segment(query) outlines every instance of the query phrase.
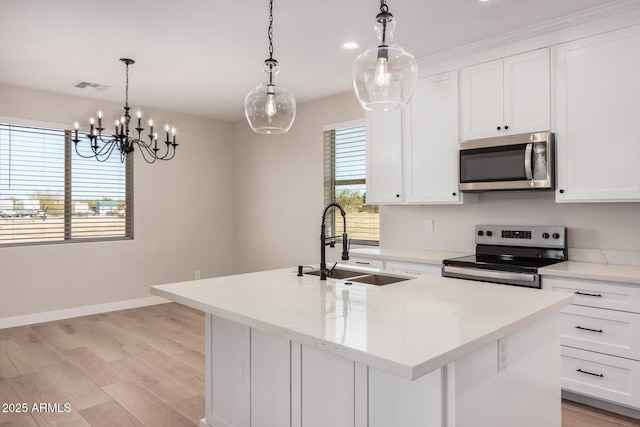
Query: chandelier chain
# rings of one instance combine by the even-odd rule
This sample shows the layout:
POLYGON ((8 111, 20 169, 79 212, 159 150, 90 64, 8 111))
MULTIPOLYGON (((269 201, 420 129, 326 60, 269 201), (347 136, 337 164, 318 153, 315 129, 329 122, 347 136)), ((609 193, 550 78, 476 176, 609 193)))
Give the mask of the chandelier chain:
POLYGON ((269 9, 269 25, 268 29, 269 47, 269 52, 270 56, 269 59, 272 60, 273 58, 273 4, 273 0, 270 0, 269 9))
POLYGON ((129 64, 127 63, 125 63, 126 67, 126 80, 125 99, 125 106, 128 107, 129 89, 129 64))
POLYGON ((381 0, 380 11, 383 13, 387 13, 388 11, 388 7, 386 3, 386 0, 381 0))

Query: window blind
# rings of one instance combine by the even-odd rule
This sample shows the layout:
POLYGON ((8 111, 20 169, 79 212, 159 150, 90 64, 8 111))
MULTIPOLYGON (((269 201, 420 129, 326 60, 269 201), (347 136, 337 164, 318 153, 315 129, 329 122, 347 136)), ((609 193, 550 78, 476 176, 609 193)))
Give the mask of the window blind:
MULTIPOLYGON (((366 205, 366 129, 364 125, 355 125, 324 131, 325 203, 337 202, 344 208, 347 214, 347 233, 354 243, 367 244, 377 244, 379 240, 379 214, 378 205, 366 205)), ((343 222, 339 211, 333 211, 328 224, 328 232, 332 235, 342 235, 343 222)))
MULTIPOLYGON (((85 159, 77 155, 73 149, 70 131, 4 124, 0 124, 0 245, 11 245, 71 241, 122 238, 132 237, 132 229, 129 224, 131 191, 129 186, 131 182, 126 162, 122 163, 116 154, 103 163, 93 158, 85 159)), ((78 143, 88 147, 88 140, 78 143)))

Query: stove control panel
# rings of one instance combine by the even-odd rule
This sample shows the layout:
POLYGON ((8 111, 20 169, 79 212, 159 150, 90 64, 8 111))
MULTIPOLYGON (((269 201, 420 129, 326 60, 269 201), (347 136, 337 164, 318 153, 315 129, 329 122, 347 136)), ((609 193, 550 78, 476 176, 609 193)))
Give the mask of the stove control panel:
POLYGON ((510 246, 529 246, 534 247, 567 248, 566 232, 566 228, 558 226, 509 226, 487 225, 476 225, 475 244, 510 246))

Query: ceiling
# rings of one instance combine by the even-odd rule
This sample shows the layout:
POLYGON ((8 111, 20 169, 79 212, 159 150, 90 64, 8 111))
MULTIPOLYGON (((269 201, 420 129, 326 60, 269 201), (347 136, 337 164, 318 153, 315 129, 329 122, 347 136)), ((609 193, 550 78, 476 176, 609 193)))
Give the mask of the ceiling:
MULTIPOLYGON (((231 121, 242 119, 245 95, 261 82, 263 61, 268 57, 267 29, 268 23, 268 0, 55 0, 1 0, 0 5, 0 83, 64 94, 124 103, 124 67, 118 59, 124 57, 135 59, 137 63, 130 67, 130 103, 132 107, 147 107, 231 121), (80 80, 110 86, 102 92, 74 87, 80 80)), ((281 65, 280 83, 293 92, 298 104, 351 90, 351 65, 356 56, 374 42, 373 21, 379 10, 379 0, 328 0, 322 1, 274 0, 274 56, 281 65), (361 47, 351 52, 340 48, 344 41, 357 41, 361 47)), ((495 0, 483 3, 476 0, 388 0, 387 4, 397 20, 395 41, 418 58, 608 3, 615 0, 495 0)))

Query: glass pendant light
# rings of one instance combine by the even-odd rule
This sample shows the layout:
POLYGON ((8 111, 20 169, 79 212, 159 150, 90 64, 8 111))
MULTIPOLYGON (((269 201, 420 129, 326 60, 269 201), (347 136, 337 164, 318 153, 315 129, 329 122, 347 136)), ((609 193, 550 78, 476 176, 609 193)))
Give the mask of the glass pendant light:
POLYGON ((265 61, 264 74, 264 82, 247 95, 245 99, 245 115, 254 132, 265 134, 279 134, 286 133, 292 125, 295 118, 296 108, 295 98, 291 92, 277 83, 278 63, 273 57, 273 0, 270 0, 269 13, 269 27, 268 31, 269 43, 269 58, 265 61))
POLYGON ((417 62, 412 55, 393 42, 393 31, 395 27, 395 21, 386 4, 386 0, 381 0, 380 12, 376 17, 375 29, 377 34, 377 42, 357 57, 352 66, 353 85, 358 99, 363 107, 368 110, 383 111, 392 111, 403 107, 410 101, 417 82, 418 72, 417 62))

